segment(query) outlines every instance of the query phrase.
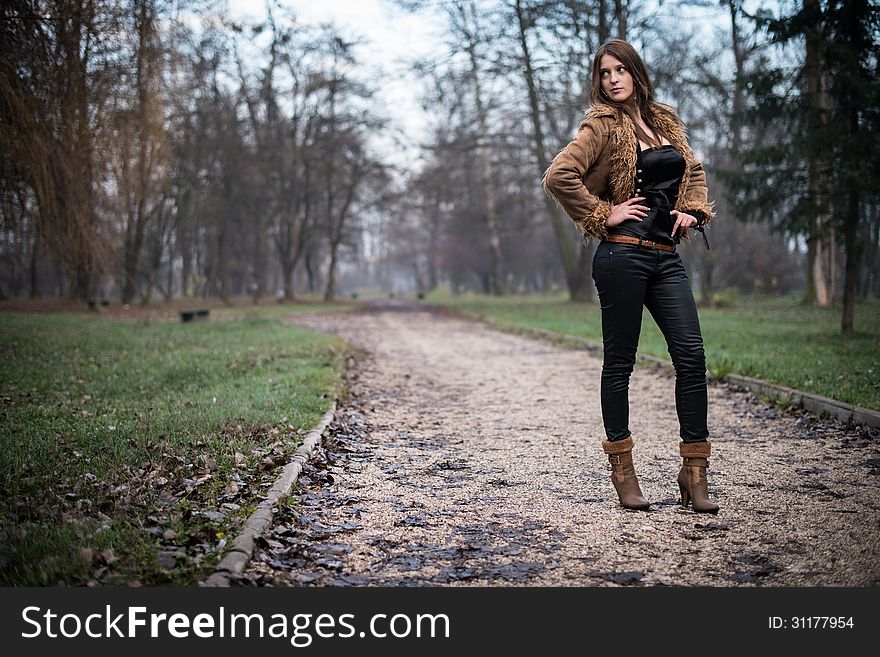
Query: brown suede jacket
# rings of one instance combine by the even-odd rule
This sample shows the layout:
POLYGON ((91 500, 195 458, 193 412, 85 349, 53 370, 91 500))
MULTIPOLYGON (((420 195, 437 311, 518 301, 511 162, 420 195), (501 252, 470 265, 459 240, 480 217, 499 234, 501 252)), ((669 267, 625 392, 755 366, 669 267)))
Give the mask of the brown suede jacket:
MULTIPOLYGON (((544 174, 543 189, 560 204, 586 238, 607 236, 606 221, 611 213, 611 203, 619 204, 635 196, 637 141, 633 121, 624 113, 607 104, 597 104, 587 110, 575 139, 558 153, 544 174)), ((700 226, 706 226, 714 216, 714 202, 709 202, 705 172, 688 144, 685 129, 673 108, 659 103, 654 103, 657 126, 668 135, 670 142, 683 156, 686 163, 674 209, 694 215, 700 226)))

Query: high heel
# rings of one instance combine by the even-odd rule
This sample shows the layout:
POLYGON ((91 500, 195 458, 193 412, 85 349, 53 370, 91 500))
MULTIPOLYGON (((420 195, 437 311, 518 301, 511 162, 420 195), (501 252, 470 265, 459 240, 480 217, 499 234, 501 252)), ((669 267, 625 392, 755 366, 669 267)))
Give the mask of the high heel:
POLYGON ((611 479, 620 501, 621 505, 628 509, 645 510, 649 508, 649 503, 643 496, 639 486, 632 459, 632 449, 634 445, 633 438, 630 436, 622 440, 612 441, 603 441, 603 450, 608 456, 611 467, 611 479))
POLYGON ((679 481, 680 497, 680 502, 683 507, 687 508, 690 501, 690 497, 688 492, 685 486, 683 486, 679 481))
POLYGON ((678 482, 681 495, 681 503, 685 509, 690 501, 695 513, 717 513, 720 507, 709 499, 707 479, 708 459, 711 449, 709 441, 692 443, 680 442, 680 453, 683 459, 683 463, 678 476, 678 482))

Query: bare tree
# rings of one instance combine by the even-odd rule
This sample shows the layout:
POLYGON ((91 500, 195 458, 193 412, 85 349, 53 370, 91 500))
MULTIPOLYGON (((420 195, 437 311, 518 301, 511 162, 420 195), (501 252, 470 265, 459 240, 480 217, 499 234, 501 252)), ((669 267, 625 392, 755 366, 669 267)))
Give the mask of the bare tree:
POLYGON ((499 296, 502 292, 502 272, 503 254, 496 204, 496 175, 494 169, 492 139, 489 126, 488 111, 483 84, 483 73, 481 67, 481 58, 478 51, 484 38, 481 34, 482 20, 475 4, 472 0, 468 2, 451 3, 447 9, 451 27, 454 31, 456 39, 460 39, 458 47, 467 55, 468 67, 468 78, 473 88, 473 97, 479 134, 476 146, 481 162, 481 185, 490 258, 490 270, 489 289, 491 294, 499 296))
POLYGON ((322 177, 318 186, 321 191, 321 207, 329 252, 329 260, 324 295, 326 301, 334 300, 336 292, 336 280, 339 251, 345 237, 352 213, 363 192, 364 181, 371 177, 375 183, 376 177, 371 175, 376 166, 365 152, 363 128, 379 125, 345 105, 350 104, 351 97, 368 98, 371 92, 345 75, 345 67, 353 63, 352 43, 332 34, 329 43, 331 59, 326 88, 327 94, 327 112, 316 143, 322 177))
POLYGON ((104 106, 113 76, 109 74, 115 65, 116 42, 109 37, 119 29, 120 18, 114 5, 90 0, 60 0, 36 4, 20 0, 3 4, 0 17, 0 106, 4 118, 0 135, 3 146, 18 162, 36 201, 39 230, 51 252, 64 263, 70 276, 69 296, 84 299, 91 291, 97 265, 106 259, 96 228, 94 152, 96 126, 103 126, 104 106))
MULTIPOLYGON (((132 57, 134 95, 130 104, 123 97, 116 112, 115 122, 117 133, 115 144, 119 151, 118 186, 125 225, 124 230, 122 302, 129 303, 138 291, 138 280, 146 232, 161 211, 168 181, 167 170, 163 163, 166 145, 163 110, 164 109, 161 66, 162 52, 160 45, 156 4, 154 0, 134 0, 132 10, 134 39, 135 45, 132 57)), ((149 300, 150 288, 148 284, 144 298, 149 300)))

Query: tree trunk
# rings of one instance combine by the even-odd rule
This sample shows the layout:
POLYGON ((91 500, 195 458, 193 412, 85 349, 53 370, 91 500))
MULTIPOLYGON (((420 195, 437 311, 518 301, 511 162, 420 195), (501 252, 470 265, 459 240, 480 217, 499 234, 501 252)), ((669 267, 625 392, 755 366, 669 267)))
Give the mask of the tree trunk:
POLYGON ((854 333, 854 313, 859 263, 862 251, 862 245, 857 239, 859 204, 859 193, 855 190, 850 190, 848 208, 845 226, 845 241, 846 257, 841 328, 843 333, 854 333))
POLYGON ((335 295, 335 272, 337 261, 337 252, 338 248, 337 244, 331 244, 330 253, 330 262, 328 268, 327 278, 324 295, 324 301, 329 302, 334 301, 335 295))
MULTIPOLYGON (((815 294, 815 303, 822 308, 832 304, 833 288, 832 272, 834 243, 831 228, 830 198, 830 161, 827 153, 813 145, 816 140, 808 140, 808 160, 809 192, 813 215, 811 223, 812 260, 809 264, 812 268, 812 281, 815 294)), ((807 90, 807 115, 808 129, 812 132, 824 130, 829 122, 829 103, 826 74, 824 70, 821 48, 821 8, 818 0, 803 0, 803 7, 813 23, 806 33, 805 71, 807 90)))
POLYGON ((595 245, 591 242, 587 243, 582 243, 579 255, 576 283, 574 287, 574 291, 571 295, 571 300, 583 303, 589 303, 593 301, 592 269, 592 262, 595 249, 595 245))
POLYGON ((314 270, 312 264, 312 255, 311 251, 306 251, 304 258, 304 267, 306 272, 307 284, 307 289, 310 294, 314 294, 316 286, 314 270))
POLYGON ((623 0, 615 0, 614 4, 615 6, 615 15, 618 25, 618 38, 625 40, 627 39, 627 33, 628 11, 627 3, 623 0))
POLYGON ((173 279, 175 255, 173 246, 169 246, 169 261, 168 271, 165 289, 163 293, 163 297, 166 304, 171 302, 173 295, 173 279))
MULTIPOLYGON (((860 193, 854 181, 850 181, 847 197, 847 206, 844 221, 844 228, 845 250, 846 256, 841 327, 842 332, 850 334, 854 333, 854 311, 859 264, 862 252, 862 244, 857 238, 860 214, 860 193)), ((852 138, 859 133, 859 117, 858 110, 850 110, 850 129, 852 138)))
POLYGON ((258 212, 257 221, 254 257, 254 280, 253 301, 254 305, 258 305, 266 290, 266 225, 266 220, 262 212, 258 212))
POLYGON ((42 256, 42 240, 40 236, 39 230, 34 227, 32 229, 34 236, 31 254, 30 269, 30 289, 29 294, 32 299, 39 298, 40 294, 40 267, 39 267, 42 256))
MULTIPOLYGON (((503 258, 502 245, 497 216, 495 190, 495 179, 493 161, 493 150, 491 146, 486 109, 484 103, 479 69, 476 54, 476 42, 474 36, 468 31, 467 36, 468 42, 466 48, 469 58, 473 80, 478 122, 483 143, 480 148, 482 168, 482 189, 484 198, 490 258, 490 270, 489 293, 496 296, 502 294, 502 272, 503 258)), ((471 3, 472 11, 476 11, 471 3)))
POLYGON ((288 256, 281 259, 281 264, 283 280, 283 291, 284 299, 288 301, 295 298, 294 284, 293 280, 294 262, 292 258, 288 256))
MULTIPOLYGON (((160 75, 158 69, 160 56, 157 41, 155 6, 153 0, 143 0, 136 3, 137 42, 135 46, 135 75, 136 109, 133 120, 132 134, 122 137, 131 139, 136 150, 135 169, 131 176, 123 176, 124 195, 126 199, 127 217, 124 263, 123 303, 129 303, 138 292, 137 278, 144 254, 145 240, 148 226, 156 221, 157 201, 153 176, 161 150, 162 128, 162 111, 155 84, 160 75)), ((147 277, 155 280, 155 276, 147 263, 147 277)), ((128 148, 123 147, 123 157, 127 160, 129 156, 128 148)), ((146 290, 146 299, 151 296, 152 290, 146 290)), ((128 168, 127 162, 122 165, 125 172, 128 168)))
POLYGON ((814 263, 816 256, 816 248, 815 241, 809 234, 806 239, 807 243, 806 266, 806 281, 804 293, 801 302, 804 305, 811 305, 815 303, 816 295, 814 275, 814 263))
POLYGON ((820 307, 829 307, 832 302, 831 262, 832 258, 833 246, 825 232, 829 230, 827 219, 823 217, 817 217, 813 224, 816 237, 814 237, 814 256, 812 274, 813 283, 815 294, 815 304, 820 307))
MULTIPOLYGON (((534 145, 534 154, 539 176, 543 177, 544 172, 549 166, 541 123, 541 117, 530 51, 528 45, 526 23, 520 0, 516 0, 515 7, 519 29, 519 40, 523 58, 524 72, 528 90, 534 145)), ((568 221, 563 218, 561 210, 551 198, 545 196, 545 204, 555 237, 571 300, 583 300, 582 258, 576 258, 574 247, 567 227, 568 221)))
POLYGON ((182 251, 181 286, 181 295, 185 298, 190 297, 190 283, 192 276, 192 256, 188 244, 184 244, 182 251))
POLYGON ((428 291, 436 290, 438 283, 437 263, 439 246, 438 241, 441 230, 441 218, 440 199, 436 198, 430 217, 430 221, 428 241, 427 264, 427 279, 428 291))
POLYGON ((732 102, 731 133, 731 149, 734 154, 738 154, 741 150, 743 141, 742 134, 743 112, 745 105, 745 88, 746 82, 745 57, 737 19, 738 11, 737 1, 729 0, 728 5, 730 11, 732 47, 735 65, 735 82, 732 102))
MULTIPOLYGON (((138 264, 143 242, 143 227, 142 224, 134 229, 138 233, 125 241, 124 266, 124 277, 122 295, 122 303, 130 303, 137 293, 137 282, 138 264)), ((138 219, 134 218, 129 221, 133 223, 140 223, 138 219)))
POLYGON ((703 265, 700 272, 701 276, 700 281, 701 305, 708 307, 713 306, 714 286, 714 278, 715 268, 714 263, 708 253, 703 253, 703 265))
POLYGON ((423 296, 426 290, 424 278, 420 267, 418 262, 414 261, 411 263, 417 294, 423 296))
POLYGON ((874 218, 869 223, 869 230, 871 250, 871 257, 864 294, 866 298, 871 292, 876 296, 880 296, 880 205, 876 204, 872 204, 872 211, 869 216, 874 218))
POLYGON ((216 237, 214 241, 214 246, 209 273, 208 283, 205 289, 205 295, 211 294, 217 296, 225 303, 229 304, 229 289, 230 285, 228 264, 229 256, 228 251, 229 247, 227 235, 228 229, 228 219, 225 215, 225 212, 221 212, 222 216, 216 237))

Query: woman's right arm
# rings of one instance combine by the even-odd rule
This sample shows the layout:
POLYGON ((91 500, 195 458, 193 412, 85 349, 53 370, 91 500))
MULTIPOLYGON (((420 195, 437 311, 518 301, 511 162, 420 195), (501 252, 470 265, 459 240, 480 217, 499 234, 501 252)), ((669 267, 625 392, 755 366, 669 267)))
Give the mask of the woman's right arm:
POLYGON ((610 130, 607 123, 598 118, 583 120, 575 139, 557 154, 544 175, 543 184, 544 191, 558 202, 581 231, 588 236, 603 237, 607 236, 606 221, 611 214, 612 208, 611 204, 598 198, 587 189, 583 182, 584 175, 597 160, 607 144, 610 134, 610 130))

